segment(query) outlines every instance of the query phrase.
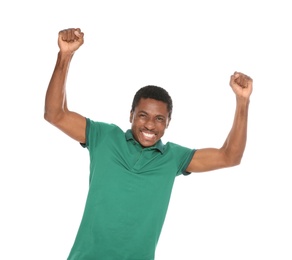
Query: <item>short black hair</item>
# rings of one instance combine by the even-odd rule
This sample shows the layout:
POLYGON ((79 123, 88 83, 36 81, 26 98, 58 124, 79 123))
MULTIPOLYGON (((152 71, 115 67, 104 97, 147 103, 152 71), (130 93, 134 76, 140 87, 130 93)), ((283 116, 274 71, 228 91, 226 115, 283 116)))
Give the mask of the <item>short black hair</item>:
POLYGON ((167 104, 167 108, 169 113, 169 119, 171 119, 171 117, 173 106, 172 99, 167 91, 163 88, 158 86, 152 85, 148 85, 139 89, 136 93, 133 99, 132 105, 131 112, 133 112, 135 108, 138 104, 141 98, 149 98, 164 102, 165 103, 167 104))

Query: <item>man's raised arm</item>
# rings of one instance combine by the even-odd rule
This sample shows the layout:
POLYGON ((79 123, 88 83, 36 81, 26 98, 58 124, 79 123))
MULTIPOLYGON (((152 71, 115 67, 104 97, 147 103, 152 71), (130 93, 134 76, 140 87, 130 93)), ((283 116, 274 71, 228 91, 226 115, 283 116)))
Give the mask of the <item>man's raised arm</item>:
POLYGON ((46 92, 44 118, 49 122, 80 143, 85 143, 85 138, 86 118, 74 112, 68 110, 66 96, 66 81, 71 60, 75 52, 84 42, 84 35, 79 28, 70 28, 59 32, 58 39, 59 52, 54 70, 46 92))
POLYGON ((236 96, 236 108, 233 123, 230 131, 223 145, 220 149, 214 148, 210 148, 198 149, 195 153, 186 171, 193 172, 202 172, 214 170, 227 167, 231 167, 240 164, 246 145, 247 135, 248 111, 250 96, 252 92, 253 84, 252 79, 248 76, 244 74, 239 72, 235 72, 230 78, 230 85, 236 96))

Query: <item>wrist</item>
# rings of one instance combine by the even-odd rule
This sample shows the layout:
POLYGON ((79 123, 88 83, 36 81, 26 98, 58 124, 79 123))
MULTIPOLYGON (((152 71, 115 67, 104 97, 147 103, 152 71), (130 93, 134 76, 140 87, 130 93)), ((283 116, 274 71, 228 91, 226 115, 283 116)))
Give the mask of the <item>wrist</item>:
POLYGON ((68 68, 70 63, 73 56, 73 53, 65 52, 63 52, 59 51, 58 54, 57 62, 56 65, 57 67, 62 69, 66 68, 67 71, 68 68))
POLYGON ((237 105, 248 106, 250 102, 250 98, 248 97, 236 96, 236 101, 237 105))
POLYGON ((71 59, 74 54, 74 52, 69 51, 65 51, 59 50, 58 54, 58 58, 59 57, 63 59, 69 59, 67 58, 71 59))

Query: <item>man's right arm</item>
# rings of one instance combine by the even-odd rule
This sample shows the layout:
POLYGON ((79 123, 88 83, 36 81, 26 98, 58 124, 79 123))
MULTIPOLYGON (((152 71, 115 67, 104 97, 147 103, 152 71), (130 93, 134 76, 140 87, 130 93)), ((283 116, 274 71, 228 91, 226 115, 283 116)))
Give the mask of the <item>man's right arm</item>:
POLYGON ((66 81, 70 63, 75 51, 83 44, 84 40, 83 38, 84 34, 78 29, 68 29, 59 32, 58 43, 60 49, 55 67, 46 93, 45 102, 44 118, 53 125, 55 126, 72 138, 81 143, 85 143, 86 135, 85 131, 86 127, 86 118, 76 113, 68 110, 66 96, 66 81))

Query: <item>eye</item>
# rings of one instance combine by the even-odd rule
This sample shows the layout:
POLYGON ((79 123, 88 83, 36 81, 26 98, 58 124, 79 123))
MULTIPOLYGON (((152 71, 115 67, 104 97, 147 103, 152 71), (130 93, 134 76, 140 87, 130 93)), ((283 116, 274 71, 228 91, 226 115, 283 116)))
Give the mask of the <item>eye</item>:
POLYGON ((146 114, 139 114, 140 119, 141 118, 145 118, 146 116, 146 114))
POLYGON ((164 122, 164 117, 158 117, 155 119, 159 122, 164 122))

